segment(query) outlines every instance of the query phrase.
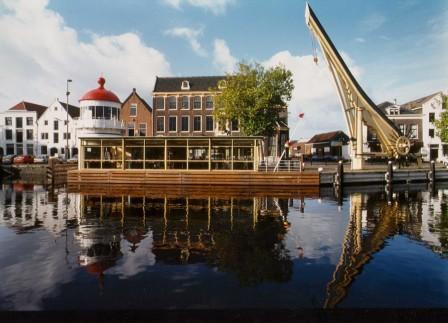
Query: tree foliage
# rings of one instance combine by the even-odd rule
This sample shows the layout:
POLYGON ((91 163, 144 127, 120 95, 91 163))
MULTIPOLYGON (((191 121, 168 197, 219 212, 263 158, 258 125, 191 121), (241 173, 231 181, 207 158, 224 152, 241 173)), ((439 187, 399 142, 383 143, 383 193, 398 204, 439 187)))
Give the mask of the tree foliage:
POLYGON ((238 120, 240 130, 243 135, 252 135, 271 136, 275 131, 279 117, 279 108, 284 107, 291 98, 292 92, 294 88, 291 71, 287 70, 282 66, 278 66, 266 69, 259 64, 250 64, 240 63, 238 70, 235 74, 227 75, 225 88, 216 90, 221 92, 216 96, 214 116, 220 125, 228 125, 230 120, 238 120))
POLYGON ((435 120, 435 123, 437 135, 441 138, 442 142, 448 142, 448 96, 443 96, 443 111, 440 115, 439 119, 435 120))

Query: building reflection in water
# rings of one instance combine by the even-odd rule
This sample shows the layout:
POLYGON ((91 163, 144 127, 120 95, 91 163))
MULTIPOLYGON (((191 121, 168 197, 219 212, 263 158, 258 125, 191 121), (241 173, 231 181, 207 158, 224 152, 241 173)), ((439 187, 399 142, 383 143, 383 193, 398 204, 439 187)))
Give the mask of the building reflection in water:
POLYGON ((334 308, 342 301, 347 294, 350 286, 375 253, 381 250, 385 245, 386 240, 396 235, 404 235, 423 244, 442 257, 448 257, 448 210, 447 206, 448 196, 448 190, 438 190, 435 195, 432 190, 424 191, 401 191, 393 193, 386 190, 385 192, 372 194, 350 193, 350 216, 342 246, 342 251, 332 279, 327 286, 327 296, 324 307, 329 308, 334 308))
POLYGON ((81 247, 79 263, 92 273, 98 276, 102 286, 104 271, 116 265, 123 255, 120 241, 126 241, 129 245, 129 252, 137 252, 141 242, 146 239, 151 239, 150 250, 144 251, 153 255, 155 263, 174 265, 205 263, 220 270, 235 273, 242 285, 251 285, 264 281, 288 281, 292 274, 292 263, 284 246, 283 239, 289 224, 287 220, 288 210, 288 199, 262 197, 244 198, 205 196, 182 197, 162 195, 158 197, 118 195, 112 196, 81 194, 81 213, 79 225, 75 235, 81 247))

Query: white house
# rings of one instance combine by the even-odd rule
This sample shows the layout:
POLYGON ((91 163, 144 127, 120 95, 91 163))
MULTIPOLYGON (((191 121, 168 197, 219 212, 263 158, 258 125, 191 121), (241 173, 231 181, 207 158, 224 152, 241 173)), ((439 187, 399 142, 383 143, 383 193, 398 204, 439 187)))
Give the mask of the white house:
POLYGON ((37 122, 38 134, 38 155, 46 155, 53 156, 57 154, 61 156, 65 156, 65 148, 67 145, 67 136, 68 138, 69 156, 77 155, 76 127, 75 123, 79 116, 80 108, 69 104, 68 111, 67 110, 67 104, 56 99, 40 117, 37 122))
POLYGON ((0 122, 0 128, 2 134, 0 144, 0 155, 16 154, 17 155, 34 155, 38 154, 37 148, 38 144, 38 119, 47 109, 47 107, 33 103, 22 101, 6 111, 1 113, 0 122))

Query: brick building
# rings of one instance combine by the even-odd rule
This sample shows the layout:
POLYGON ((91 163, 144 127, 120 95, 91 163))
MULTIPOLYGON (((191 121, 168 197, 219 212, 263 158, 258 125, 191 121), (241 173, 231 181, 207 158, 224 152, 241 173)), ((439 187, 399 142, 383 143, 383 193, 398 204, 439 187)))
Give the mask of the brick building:
POLYGON ((134 88, 132 92, 125 100, 122 105, 121 112, 121 118, 125 131, 124 136, 153 136, 153 111, 151 107, 145 100, 140 97, 134 88))

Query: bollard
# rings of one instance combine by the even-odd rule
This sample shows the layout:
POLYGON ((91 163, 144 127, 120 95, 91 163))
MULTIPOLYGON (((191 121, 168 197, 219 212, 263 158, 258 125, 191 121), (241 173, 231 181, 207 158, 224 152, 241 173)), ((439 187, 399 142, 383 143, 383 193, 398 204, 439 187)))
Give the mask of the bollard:
POLYGON ((393 181, 393 163, 392 161, 388 161, 387 173, 386 171, 385 176, 385 181, 387 185, 392 185, 393 181))
POLYGON ((435 182, 435 162, 433 159, 430 163, 430 169, 428 173, 428 179, 430 183, 434 184, 435 182))

